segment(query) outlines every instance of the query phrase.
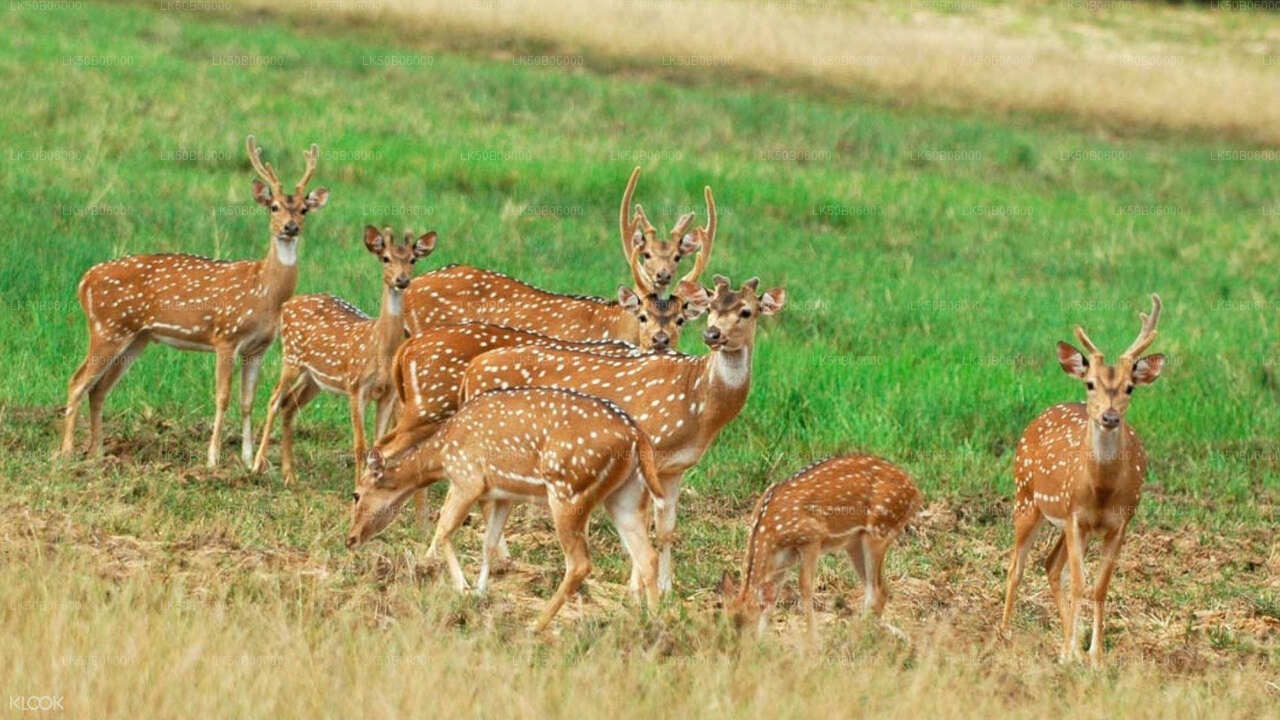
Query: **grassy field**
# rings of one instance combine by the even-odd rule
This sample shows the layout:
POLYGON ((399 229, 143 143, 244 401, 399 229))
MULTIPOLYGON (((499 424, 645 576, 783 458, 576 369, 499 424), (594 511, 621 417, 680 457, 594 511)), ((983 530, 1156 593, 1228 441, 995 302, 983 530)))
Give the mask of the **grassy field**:
MULTIPOLYGON (((466 697, 487 715, 562 716, 582 707, 622 717, 678 712, 776 717, 833 711, 948 716, 1068 712, 1159 717, 1274 713, 1280 657, 1280 426, 1275 277, 1280 188, 1273 151, 1227 141, 1135 132, 1121 140, 1061 123, 984 115, 978 110, 905 108, 747 78, 707 82, 588 67, 578 56, 516 51, 443 53, 371 23, 292 25, 263 13, 209 15, 172 8, 15 2, 0 10, 0 77, 9 97, 0 121, 0 211, 10 224, 0 243, 0 347, 7 371, 0 378, 0 696, 64 695, 68 716, 239 717, 282 717, 444 709, 466 697), (282 175, 295 176, 308 142, 322 146, 316 182, 332 189, 330 204, 307 221, 299 292, 331 291, 376 310, 379 267, 358 242, 366 222, 440 232, 429 267, 455 261, 499 269, 555 290, 609 295, 627 276, 616 240, 616 204, 631 167, 645 166, 637 197, 663 226, 700 205, 703 184, 715 188, 722 224, 712 271, 788 288, 788 307, 760 329, 751 402, 689 476, 677 555, 677 598, 649 618, 622 603, 625 563, 608 523, 595 524, 588 597, 562 613, 554 641, 527 638, 518 628, 555 584, 560 560, 540 513, 518 512, 512 541, 517 563, 484 601, 455 598, 431 577, 422 530, 403 519, 358 554, 343 550, 351 475, 345 402, 324 397, 301 416, 299 487, 243 472, 230 434, 220 470, 201 467, 212 414, 213 356, 151 348, 107 401, 106 460, 50 466, 66 381, 85 352, 85 326, 73 289, 88 266, 125 253, 176 250, 237 259, 266 253, 266 216, 252 202, 244 136, 253 131, 282 175), (1083 394, 1057 367, 1053 346, 1079 322, 1112 353, 1129 343, 1152 290, 1167 304, 1156 349, 1171 356, 1160 383, 1138 392, 1129 415, 1151 453, 1151 481, 1112 591, 1111 670, 1097 673, 1052 665, 1057 628, 1041 572, 1029 572, 1012 641, 993 643, 1009 537, 1012 447, 1023 426, 1045 406, 1083 394), (848 566, 824 562, 819 588, 826 629, 820 653, 785 631, 759 648, 736 648, 718 622, 712 587, 724 568, 738 568, 750 506, 760 489, 819 455, 856 448, 885 455, 911 471, 930 500, 915 529, 890 556, 890 619, 912 639, 904 644, 856 619, 848 566)), ((279 366, 275 349, 266 363, 256 421, 279 366)), ((694 332, 681 346, 703 352, 694 332)))

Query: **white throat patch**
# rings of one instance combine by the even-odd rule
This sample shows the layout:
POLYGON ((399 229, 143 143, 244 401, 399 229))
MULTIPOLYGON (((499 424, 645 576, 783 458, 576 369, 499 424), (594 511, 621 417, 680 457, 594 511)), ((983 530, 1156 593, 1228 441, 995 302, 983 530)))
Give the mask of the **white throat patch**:
POLYGON ((1095 460, 1101 463, 1107 463, 1115 460, 1119 453, 1120 435, 1122 427, 1118 427, 1114 430, 1108 431, 1101 428, 1091 420, 1089 424, 1092 437, 1092 444, 1095 460))
POLYGON ((714 361, 713 376, 718 379, 727 386, 734 388, 740 387, 749 381, 751 370, 751 349, 744 348, 743 350, 733 353, 717 352, 714 361))
POLYGON ((386 310, 389 315, 398 316, 402 314, 403 300, 403 293, 395 290, 388 290, 388 297, 386 306, 386 310))
POLYGON ((274 240, 276 249, 277 260, 284 266, 295 266, 297 259, 297 240, 287 241, 282 241, 277 238, 274 240))

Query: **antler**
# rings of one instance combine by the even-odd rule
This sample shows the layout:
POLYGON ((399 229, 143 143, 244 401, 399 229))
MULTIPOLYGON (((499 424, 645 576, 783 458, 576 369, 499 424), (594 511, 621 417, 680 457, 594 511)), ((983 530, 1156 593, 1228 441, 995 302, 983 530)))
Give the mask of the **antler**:
POLYGON ((274 197, 278 197, 283 194, 281 184, 275 172, 270 163, 264 163, 260 157, 261 151, 257 144, 255 135, 248 135, 246 142, 246 148, 253 167, 258 174, 269 186, 274 197))
POLYGON ((647 296, 653 292, 653 287, 651 282, 638 261, 639 248, 633 246, 628 255, 628 263, 632 273, 636 291, 643 296, 647 296))
MULTIPOLYGON (((717 214, 714 200, 710 186, 705 186, 704 193, 707 212, 707 222, 703 227, 697 228, 694 232, 698 239, 700 246, 693 268, 682 278, 681 282, 697 282, 709 261, 715 236, 717 224, 717 214)), ((687 216, 688 220, 683 219, 676 227, 682 230, 693 217, 687 216)))
POLYGON ((302 176, 296 185, 295 190, 295 195, 300 195, 304 192, 306 185, 310 182, 315 170, 318 157, 318 145, 313 143, 310 148, 305 154, 306 162, 306 167, 302 176))
POLYGON ((1152 304, 1152 310, 1150 314, 1138 313, 1142 321, 1142 325, 1139 335, 1129 347, 1121 356, 1122 360, 1131 361, 1151 345, 1157 335, 1156 327, 1158 322, 1162 306, 1161 299, 1154 292, 1151 296, 1152 304))
POLYGON ((1075 331, 1075 335, 1086 351, 1095 358, 1102 358, 1104 353, 1097 347, 1087 335, 1082 326, 1076 326, 1075 331))
MULTIPOLYGON (((632 238, 638 228, 636 218, 628 219, 628 212, 641 169, 638 165, 632 172, 622 198, 619 217, 619 226, 624 255, 630 260, 633 256, 632 249, 633 245, 632 238)), ((637 206, 637 214, 639 217, 639 210, 637 206)))

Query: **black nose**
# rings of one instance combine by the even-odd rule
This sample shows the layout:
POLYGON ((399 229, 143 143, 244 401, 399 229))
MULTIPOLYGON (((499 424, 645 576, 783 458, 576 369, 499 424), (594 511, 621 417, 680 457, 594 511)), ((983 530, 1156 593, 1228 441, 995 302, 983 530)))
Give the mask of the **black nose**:
POLYGON ((703 336, 705 342, 713 342, 719 340, 721 336, 721 333, 718 327, 710 327, 704 331, 703 336))
POLYGON ((295 221, 290 220, 284 227, 284 232, 289 235, 295 235, 299 232, 299 227, 295 221))
POLYGON ((347 537, 345 543, 347 548, 350 549, 354 548, 357 544, 358 540, 357 536, 353 534, 347 537))
POLYGON ((1104 427, 1111 429, 1117 427, 1121 421, 1121 417, 1119 413, 1113 409, 1111 409, 1104 412, 1101 417, 1101 421, 1104 427))
POLYGON ((664 349, 670 345, 670 336, 665 332, 660 331, 653 336, 653 344, 655 348, 664 349))
POLYGON ((410 282, 410 277, 401 275, 395 279, 395 285, 398 289, 403 290, 409 286, 410 282))
POLYGON ((656 274, 655 279, 657 283, 664 285, 668 284, 672 278, 672 274, 668 271, 661 271, 656 274))

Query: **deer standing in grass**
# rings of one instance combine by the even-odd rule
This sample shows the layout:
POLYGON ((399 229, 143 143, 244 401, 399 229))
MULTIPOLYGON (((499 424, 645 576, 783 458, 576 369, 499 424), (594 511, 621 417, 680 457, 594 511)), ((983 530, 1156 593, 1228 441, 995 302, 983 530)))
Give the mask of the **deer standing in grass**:
POLYGON ((251 414, 261 360, 277 333, 280 308, 296 289, 298 244, 306 213, 324 206, 330 193, 325 188, 305 192, 317 165, 318 149, 314 144, 306 154, 306 167, 292 194, 286 194, 271 165, 262 161, 253 135, 245 143, 252 166, 261 178, 253 182, 253 197, 269 214, 269 244, 266 258, 259 261, 223 261, 185 254, 153 254, 129 256, 99 264, 87 270, 78 287, 78 298, 88 320, 90 342, 86 357, 69 381, 64 432, 58 458, 72 453, 77 412, 86 391, 89 395, 92 456, 101 453, 101 409, 108 393, 149 342, 156 341, 185 350, 216 353, 215 417, 207 458, 210 468, 218 464, 224 416, 230 400, 231 377, 237 355, 241 360, 240 412, 242 423, 242 458, 247 466, 253 458, 251 414))
POLYGON ((661 329, 654 319, 667 314, 690 300, 678 290, 669 299, 662 296, 682 255, 697 251, 694 268, 681 279, 694 284, 701 276, 710 258, 716 229, 716 208, 710 188, 704 189, 708 218, 705 226, 689 231, 693 213, 683 216, 671 232, 681 238, 680 242, 651 239, 653 232, 638 205, 635 220, 626 221, 626 211, 638 172, 633 175, 624 197, 620 223, 624 246, 633 275, 634 289, 620 286, 618 302, 609 302, 600 298, 552 293, 534 287, 503 274, 468 266, 448 266, 415 278, 404 298, 410 334, 416 334, 435 324, 482 322, 527 330, 572 341, 620 340, 659 350, 674 345, 674 336, 661 329))
POLYGON ((1106 593, 1130 522, 1136 510, 1147 467, 1146 453, 1137 432, 1123 420, 1135 387, 1156 381, 1164 364, 1163 354, 1140 356, 1156 338, 1161 302, 1153 293, 1151 314, 1140 314, 1142 325, 1138 336, 1113 365, 1107 365, 1103 354, 1079 326, 1074 331, 1088 356, 1063 341, 1058 343, 1058 360, 1064 372, 1086 383, 1087 402, 1060 404, 1047 409, 1026 428, 1017 447, 1014 462, 1016 489, 1014 512, 1014 545, 1011 556, 1001 629, 1007 632, 1026 557, 1036 531, 1046 520, 1062 532, 1045 563, 1050 588, 1063 625, 1064 637, 1059 660, 1082 659, 1077 632, 1081 601, 1085 591, 1084 554, 1089 536, 1099 534, 1103 537, 1102 558, 1093 589, 1094 614, 1089 656, 1095 666, 1101 663, 1106 593), (1061 584, 1064 567, 1070 569, 1070 596, 1064 599, 1061 584))
MULTIPOLYGON (((386 458, 376 449, 371 451, 366 470, 355 492, 352 525, 346 544, 351 549, 383 529, 408 497, 436 480, 449 478, 450 484, 428 555, 442 551, 456 589, 469 589, 450 540, 477 500, 498 499, 508 502, 535 502, 549 506, 557 537, 566 558, 565 576, 533 627, 535 631, 544 630, 567 597, 575 591, 591 570, 586 541, 586 525, 592 509, 603 502, 640 574, 650 608, 657 604, 656 561, 648 539, 640 497, 648 492, 660 506, 663 497, 652 446, 644 433, 625 412, 607 400, 571 391, 542 388, 520 388, 487 392, 469 401, 431 437, 397 457, 386 458)), ((477 589, 484 593, 488 579, 488 560, 502 525, 489 525, 477 589)))
POLYGON ((433 230, 417 238, 406 231, 404 244, 397 244, 390 228, 365 227, 364 246, 382 262, 382 299, 378 318, 370 318, 345 300, 328 294, 313 294, 293 297, 282 308, 283 359, 280 378, 271 396, 260 446, 252 469, 257 473, 264 468, 270 430, 277 411, 282 415, 282 474, 287 484, 295 480, 293 449, 294 420, 298 411, 312 400, 321 389, 348 396, 354 436, 355 471, 358 482, 365 456, 365 409, 371 400, 377 403, 375 426, 378 438, 387 430, 396 396, 392 380, 392 360, 404 340, 403 293, 411 281, 414 263, 434 251, 437 235, 433 230))
MULTIPOLYGON (((671 555, 679 492, 683 473, 700 459, 722 428, 738 415, 747 399, 751 381, 753 346, 759 317, 776 314, 785 304, 785 292, 779 287, 757 295, 759 282, 755 277, 734 292, 727 278, 716 276, 714 293, 685 282, 684 295, 709 308, 708 325, 703 337, 711 352, 700 357, 669 353, 630 358, 610 358, 586 353, 529 347, 496 350, 477 357, 466 370, 461 391, 464 400, 488 389, 515 386, 545 386, 572 389, 608 398, 628 412, 655 446, 666 502, 655 510, 660 557, 659 586, 664 593, 671 588, 673 575, 671 555)), ((639 581, 633 573, 632 588, 639 581)))
POLYGON ((881 573, 886 551, 918 510, 922 496, 906 473, 882 458, 855 454, 826 459, 803 468, 791 477, 768 488, 756 504, 740 589, 725 572, 720 586, 731 619, 737 629, 756 621, 758 635, 767 625, 767 614, 776 599, 778 585, 789 566, 800 562, 799 587, 809 633, 817 632, 813 604, 814 581, 818 560, 824 552, 845 551, 864 582, 866 611, 879 616, 888 596, 881 573))

